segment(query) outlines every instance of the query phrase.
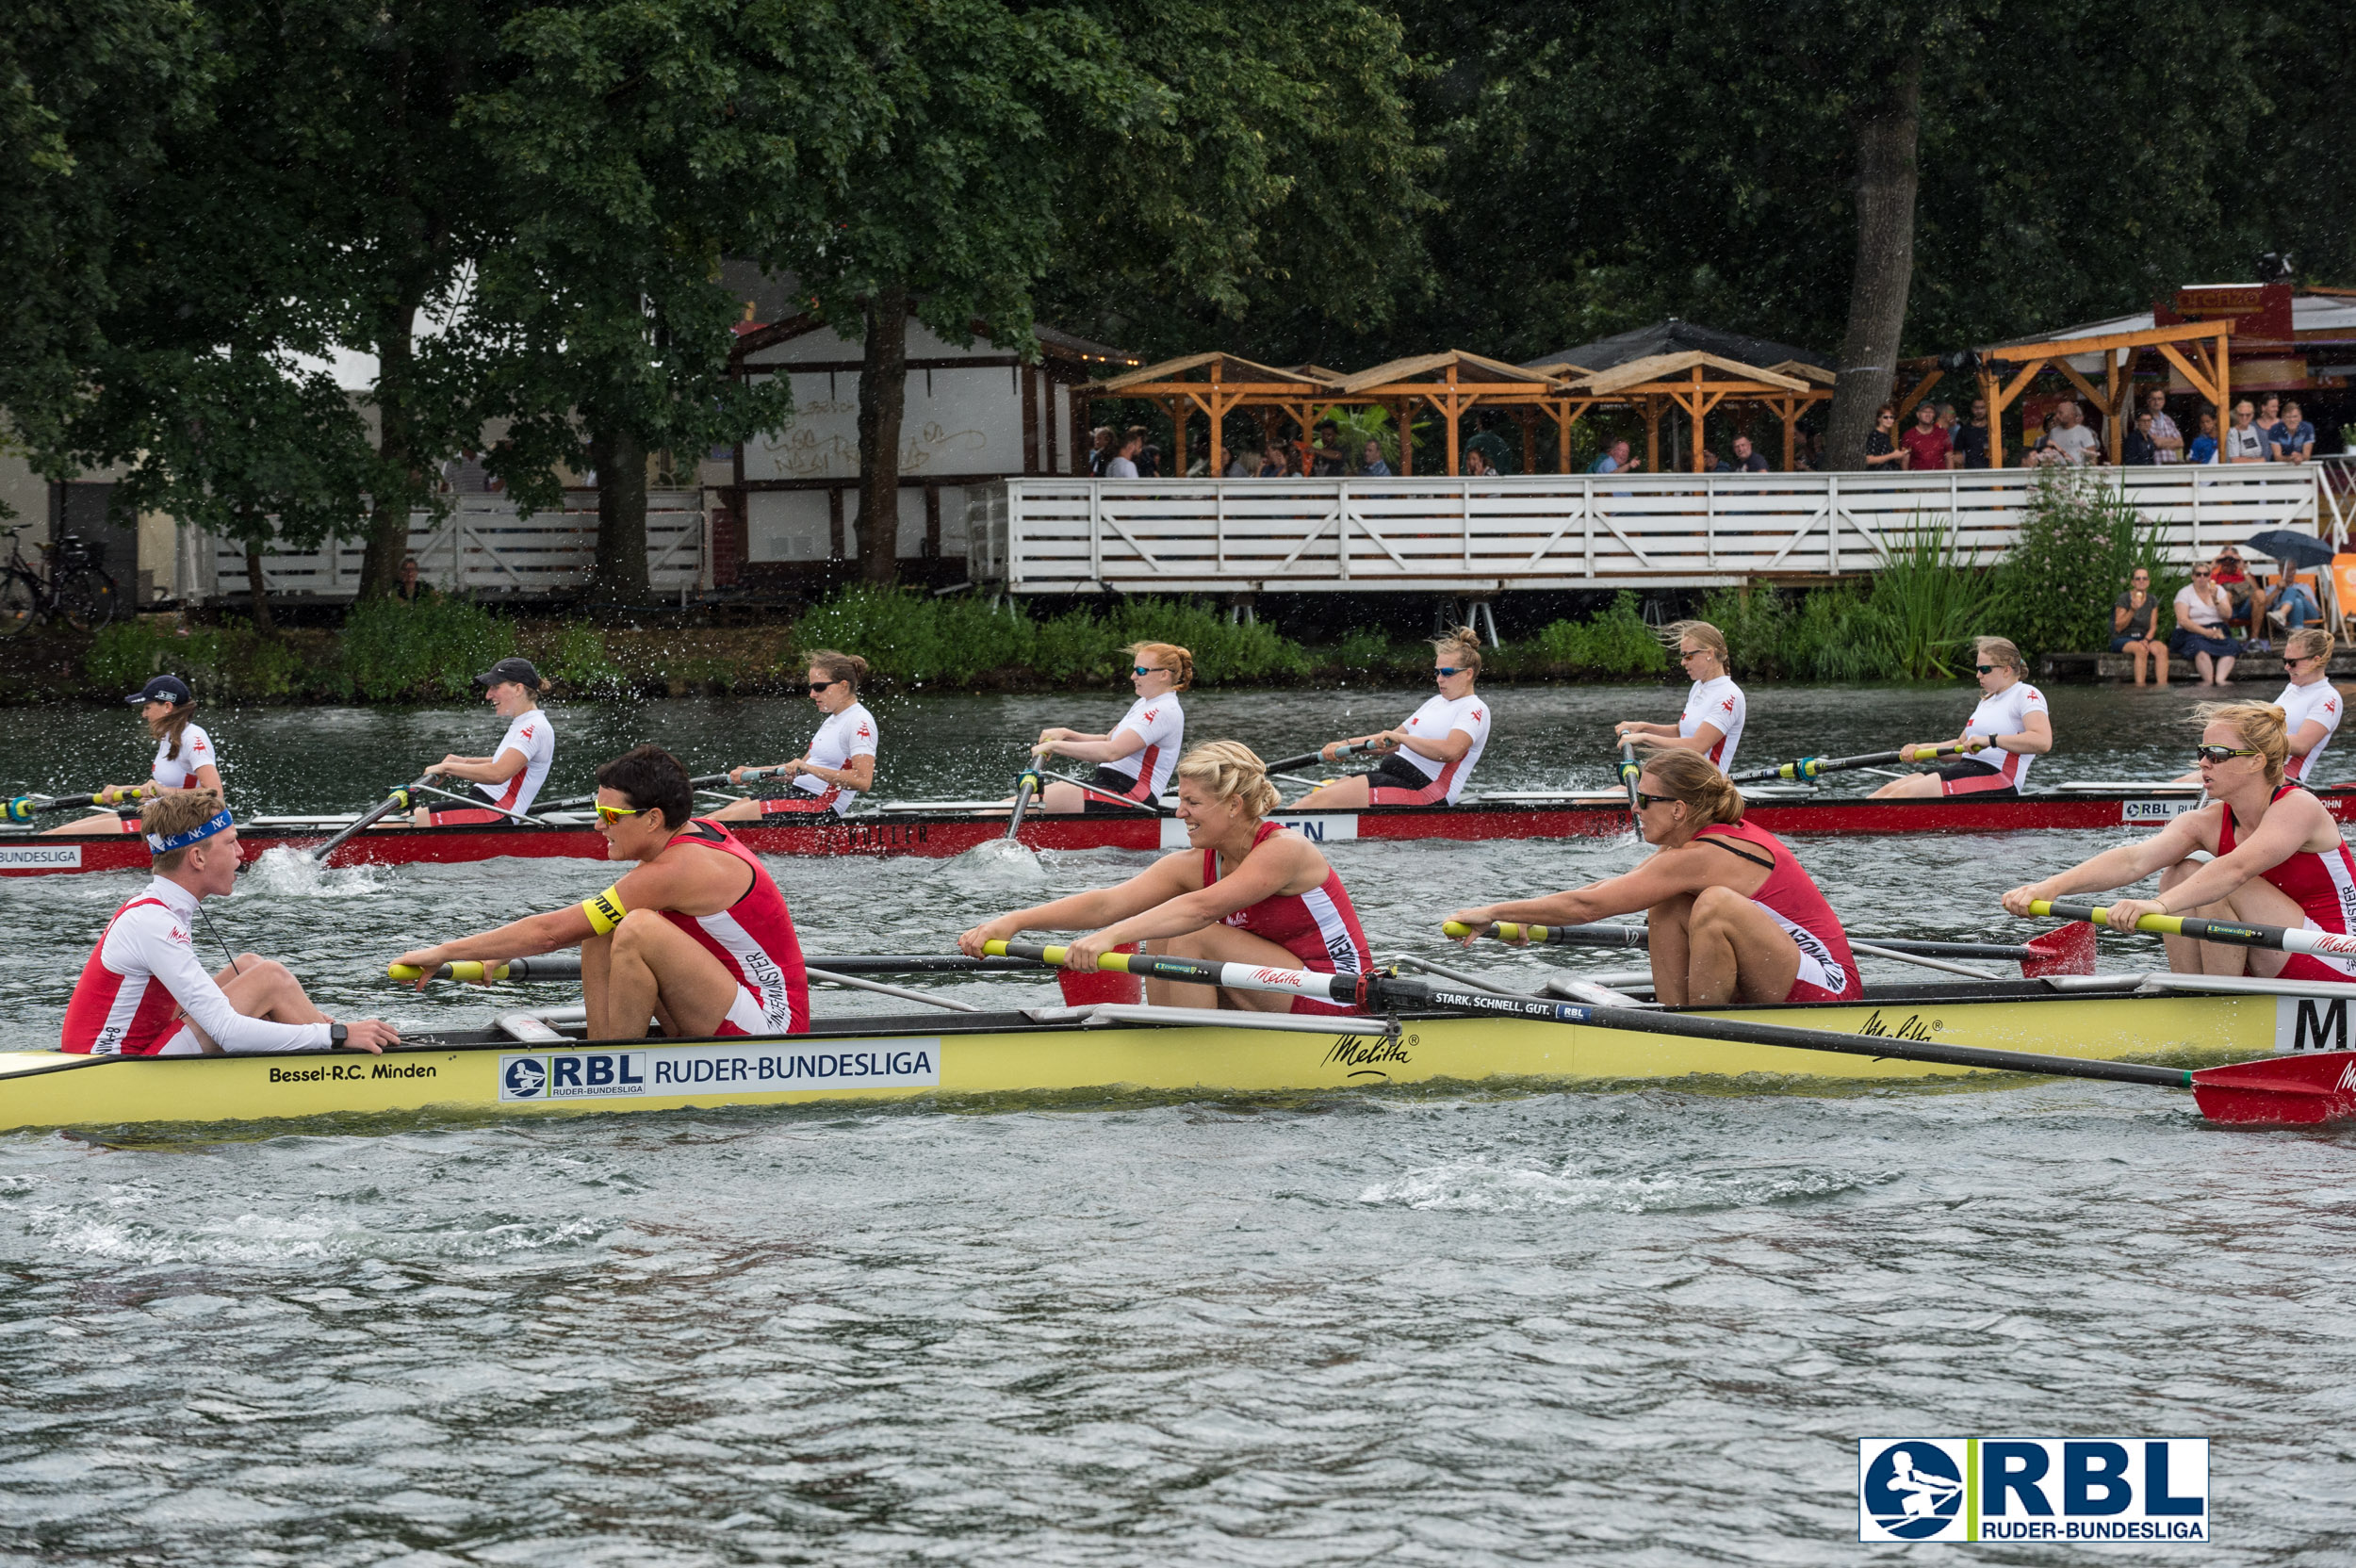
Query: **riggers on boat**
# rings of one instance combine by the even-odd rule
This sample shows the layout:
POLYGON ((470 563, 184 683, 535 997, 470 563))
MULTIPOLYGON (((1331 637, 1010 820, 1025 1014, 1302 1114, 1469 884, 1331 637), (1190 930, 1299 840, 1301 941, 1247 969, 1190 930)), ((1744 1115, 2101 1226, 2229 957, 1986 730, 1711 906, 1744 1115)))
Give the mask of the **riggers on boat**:
MULTIPOLYGON (((1746 819, 1777 835, 1874 835, 2160 826, 2198 803, 2197 789, 2064 788, 2005 801, 1968 795, 1935 799, 1819 798, 1751 791, 1746 819)), ((1365 840, 1491 841, 1614 837, 1629 829, 1626 797, 1530 793, 1489 795, 1456 806, 1372 808, 1352 811, 1279 812, 1269 818, 1321 844, 1365 840)), ((731 825, 737 836, 760 855, 951 857, 1005 837, 1006 818, 973 815, 977 802, 896 804, 846 819, 826 814, 731 825)), ((504 857, 605 858, 605 842, 585 817, 540 825, 501 824, 374 831, 356 836, 332 852, 330 866, 461 863, 504 857)), ((1183 826, 1174 818, 1140 812, 1124 816, 1027 816, 1018 841, 1039 850, 1121 849, 1150 851, 1186 847, 1183 826)), ((0 834, 0 875, 33 875, 144 869, 145 844, 135 835, 30 837, 0 834)), ((352 818, 262 817, 239 825, 240 841, 254 857, 277 847, 314 851, 352 818)), ((2356 821, 2356 786, 2337 785, 2315 791, 2336 819, 2356 821)))
POLYGON ((383 1056, 353 1054, 139 1058, 0 1054, 0 1128, 144 1126, 443 1111, 528 1115, 1038 1095, 1227 1096, 1416 1086, 1517 1091, 1641 1083, 1720 1089, 1801 1087, 1831 1082, 1899 1084, 1956 1077, 1969 1069, 1877 1056, 1873 1044, 1987 1047, 2094 1061, 2250 1059, 2347 1050, 2348 996, 2292 993, 2265 982, 2166 974, 1873 987, 1861 1003, 1664 1010, 1664 1018, 1730 1019, 1824 1030, 1855 1038, 1862 1054, 1837 1054, 1517 1018, 1409 1012, 1391 1018, 1286 1017, 1109 1004, 1008 1011, 830 1019, 797 1037, 585 1042, 575 1026, 513 1014, 493 1030, 413 1037, 383 1056))

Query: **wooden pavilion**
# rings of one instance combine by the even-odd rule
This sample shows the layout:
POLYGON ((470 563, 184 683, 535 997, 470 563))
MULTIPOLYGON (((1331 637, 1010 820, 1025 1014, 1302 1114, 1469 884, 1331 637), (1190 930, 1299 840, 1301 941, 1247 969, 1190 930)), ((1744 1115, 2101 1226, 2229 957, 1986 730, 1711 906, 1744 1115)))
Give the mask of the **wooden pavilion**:
MULTIPOLYGON (((1401 432, 1401 474, 1413 474, 1412 440, 1406 439, 1412 408, 1418 402, 1430 405, 1446 424, 1447 474, 1456 476, 1461 468, 1461 419, 1479 406, 1542 406, 1555 386, 1554 377, 1459 350, 1394 360, 1344 378, 1336 384, 1341 402, 1380 404, 1391 409, 1395 427, 1401 432)), ((1525 428, 1525 467, 1530 466, 1530 439, 1525 428)))
POLYGON ((1577 368, 1565 365, 1555 403, 1562 471, 1569 471, 1569 427, 1589 409, 1605 403, 1641 408, 1647 423, 1647 468, 1661 471, 1660 426, 1671 406, 1682 410, 1691 420, 1691 471, 1699 471, 1706 447, 1704 424, 1708 415, 1729 400, 1756 402, 1772 410, 1784 424, 1783 466, 1789 472, 1794 461, 1797 421, 1810 405, 1831 399, 1832 373, 1811 366, 1768 369, 1693 350, 1639 358, 1601 371, 1569 374, 1577 368))
MULTIPOLYGON (((1293 417, 1305 434, 1324 411, 1344 400, 1333 397, 1336 383, 1327 374, 1306 369, 1282 369, 1214 351, 1172 359, 1088 384, 1077 389, 1078 398, 1130 398, 1150 400, 1169 409, 1173 430, 1173 467, 1182 474, 1186 466, 1186 431, 1193 411, 1199 410, 1209 419, 1209 474, 1217 478, 1224 469, 1223 427, 1226 415, 1243 406, 1280 411, 1293 417)), ((1075 453, 1085 449, 1075 435, 1075 453)))

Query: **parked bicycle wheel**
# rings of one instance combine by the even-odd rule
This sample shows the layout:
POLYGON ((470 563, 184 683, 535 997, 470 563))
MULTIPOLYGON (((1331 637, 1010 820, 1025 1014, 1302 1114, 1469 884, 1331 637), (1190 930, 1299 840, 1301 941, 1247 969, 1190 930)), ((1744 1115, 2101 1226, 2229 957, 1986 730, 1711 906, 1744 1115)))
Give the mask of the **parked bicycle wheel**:
POLYGON ((27 574, 13 569, 0 576, 0 637, 15 636, 28 629, 39 616, 41 603, 41 590, 38 581, 27 574))
POLYGON ((100 568, 86 566, 68 570, 57 586, 57 609, 76 630, 90 631, 101 628, 113 618, 118 607, 118 591, 113 578, 100 568))

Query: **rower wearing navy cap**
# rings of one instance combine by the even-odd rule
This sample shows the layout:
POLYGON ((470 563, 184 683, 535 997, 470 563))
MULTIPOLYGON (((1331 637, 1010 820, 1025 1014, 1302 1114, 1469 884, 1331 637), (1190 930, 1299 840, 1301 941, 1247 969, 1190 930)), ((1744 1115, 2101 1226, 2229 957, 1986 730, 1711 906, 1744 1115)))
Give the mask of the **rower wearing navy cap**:
POLYGON ((467 781, 485 805, 478 808, 454 801, 441 806, 417 805, 411 823, 416 826, 514 823, 529 812, 548 776, 555 756, 552 721, 536 700, 544 682, 533 665, 522 658, 502 659, 473 679, 499 716, 509 721, 506 732, 493 754, 485 758, 448 755, 429 770, 429 776, 467 781))
POLYGON ((149 886, 115 912, 85 966, 68 1004, 61 1031, 61 1049, 77 1054, 176 1055, 322 1051, 342 1046, 377 1054, 400 1037, 391 1026, 374 1019, 340 1025, 319 1009, 286 968, 250 953, 232 957, 229 967, 209 975, 194 956, 193 936, 202 899, 231 891, 241 855, 236 827, 217 791, 177 790, 148 801, 141 817, 155 873, 149 886))
MULTIPOLYGON (((200 789, 220 793, 222 788, 217 755, 207 731, 191 721, 198 703, 188 684, 176 676, 157 675, 125 700, 139 708, 157 746, 147 784, 128 786, 108 785, 93 793, 98 804, 107 806, 200 789)), ((48 830, 53 835, 140 832, 139 809, 135 807, 126 811, 106 810, 48 830)))

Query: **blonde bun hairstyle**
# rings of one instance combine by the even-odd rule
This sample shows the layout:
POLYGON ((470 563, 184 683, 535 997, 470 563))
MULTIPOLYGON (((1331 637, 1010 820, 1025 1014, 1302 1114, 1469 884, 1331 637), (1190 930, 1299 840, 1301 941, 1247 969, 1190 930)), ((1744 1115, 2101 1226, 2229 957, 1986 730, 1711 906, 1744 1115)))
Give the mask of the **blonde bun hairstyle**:
POLYGON ((1659 751, 1645 759, 1641 772, 1661 786, 1659 792, 1685 805, 1704 824, 1736 825, 1742 821, 1746 804, 1738 788, 1701 753, 1687 748, 1659 751))
POLYGON ((2279 785, 2284 777, 2289 751, 2286 710, 2277 705, 2258 703, 2203 703, 2195 708, 2192 721, 2201 728, 2214 722, 2229 725, 2241 736, 2246 746, 2260 753, 2269 785, 2279 785))
POLYGON ((1473 628, 1459 626, 1431 640, 1436 655, 1456 667, 1470 671, 1477 677, 1481 667, 1481 656, 1478 633, 1473 628))
POLYGON ((822 673, 826 679, 848 681, 855 694, 862 687, 869 670, 869 662, 860 656, 845 654, 833 649, 820 649, 807 655, 805 662, 809 668, 822 673))
POLYGON ((1985 636, 1974 639, 1975 653, 1979 661, 2013 670, 2022 678, 2026 678, 2028 672, 2025 658, 2012 641, 2000 637, 1985 636))
POLYGON ((1166 669, 1173 674, 1174 690, 1183 691, 1189 689, 1194 678, 1194 662, 1190 651, 1180 645, 1158 642, 1140 642, 1128 645, 1122 650, 1139 664, 1166 669))
POLYGON ((1175 769, 1176 778, 1196 783, 1217 801, 1239 800, 1249 817, 1264 818, 1280 806, 1281 794, 1268 775, 1263 760, 1246 745, 1233 741, 1213 741, 1184 753, 1175 769))

